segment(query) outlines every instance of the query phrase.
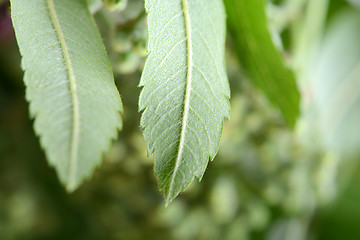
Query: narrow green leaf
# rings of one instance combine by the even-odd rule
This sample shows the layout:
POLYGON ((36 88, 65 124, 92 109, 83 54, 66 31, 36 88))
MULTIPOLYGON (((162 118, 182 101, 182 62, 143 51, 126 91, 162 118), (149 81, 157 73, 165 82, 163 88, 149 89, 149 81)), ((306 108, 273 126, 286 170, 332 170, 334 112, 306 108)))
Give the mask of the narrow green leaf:
POLYGON ((300 112, 300 96, 293 73, 286 67, 282 57, 275 47, 273 43, 268 29, 265 11, 265 0, 225 0, 226 10, 227 10, 229 27, 235 42, 239 57, 251 78, 260 89, 265 93, 269 100, 279 108, 290 126, 294 126, 297 118, 300 112))
POLYGON ((83 180, 91 174, 95 166, 99 164, 102 154, 109 146, 112 138, 116 138, 117 130, 122 126, 119 112, 122 111, 122 104, 113 80, 112 69, 94 21, 84 0, 11 0, 11 15, 18 43, 22 57, 22 66, 25 71, 24 78, 26 86, 26 96, 30 104, 30 115, 35 118, 34 126, 51 165, 55 166, 60 179, 66 186, 69 191, 76 189, 83 180))
POLYGON ((141 122, 145 138, 148 142, 148 154, 154 153, 155 163, 155 173, 159 180, 160 189, 164 190, 167 204, 189 185, 195 176, 201 178, 207 165, 209 158, 213 159, 216 155, 222 131, 224 117, 229 118, 230 107, 229 103, 230 91, 224 66, 225 28, 225 17, 223 4, 221 0, 204 1, 200 0, 146 0, 145 5, 148 15, 148 29, 149 33, 148 46, 149 55, 141 79, 140 86, 144 86, 141 93, 139 103, 139 109, 144 111, 142 115, 141 122))

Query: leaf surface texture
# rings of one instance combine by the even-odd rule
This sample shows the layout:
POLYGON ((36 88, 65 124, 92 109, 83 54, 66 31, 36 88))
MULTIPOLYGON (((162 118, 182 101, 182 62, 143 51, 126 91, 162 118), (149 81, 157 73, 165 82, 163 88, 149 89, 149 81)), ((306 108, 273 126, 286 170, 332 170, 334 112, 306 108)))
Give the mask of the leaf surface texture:
POLYGON ((225 16, 223 4, 221 0, 204 1, 200 0, 146 0, 145 5, 148 16, 148 49, 149 55, 145 65, 140 84, 143 88, 139 100, 139 109, 143 111, 141 122, 145 138, 148 142, 148 154, 154 154, 155 162, 155 173, 158 178, 160 189, 164 190, 167 204, 189 185, 195 176, 201 178, 209 160, 215 157, 218 147, 222 131, 224 117, 229 118, 230 107, 229 103, 230 91, 224 65, 225 39, 225 16))
POLYGON ((117 131, 122 125, 119 112, 122 112, 122 104, 114 82, 111 66, 96 26, 84 0, 11 0, 11 13, 18 43, 22 57, 22 66, 25 71, 24 78, 26 86, 26 97, 30 104, 30 113, 35 119, 34 127, 36 132, 40 137, 41 144, 51 165, 55 166, 60 179, 69 191, 76 189, 83 180, 91 174, 95 166, 99 164, 103 152, 108 149, 112 138, 116 137, 117 131))

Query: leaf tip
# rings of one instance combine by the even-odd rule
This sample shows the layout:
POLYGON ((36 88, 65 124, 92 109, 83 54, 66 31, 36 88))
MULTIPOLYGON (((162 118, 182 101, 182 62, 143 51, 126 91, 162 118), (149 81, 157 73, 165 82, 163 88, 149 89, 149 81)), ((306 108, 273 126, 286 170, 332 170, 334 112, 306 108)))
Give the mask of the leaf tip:
POLYGON ((173 194, 167 193, 169 194, 165 194, 165 208, 167 208, 174 198, 175 199, 178 195, 180 193, 173 194))

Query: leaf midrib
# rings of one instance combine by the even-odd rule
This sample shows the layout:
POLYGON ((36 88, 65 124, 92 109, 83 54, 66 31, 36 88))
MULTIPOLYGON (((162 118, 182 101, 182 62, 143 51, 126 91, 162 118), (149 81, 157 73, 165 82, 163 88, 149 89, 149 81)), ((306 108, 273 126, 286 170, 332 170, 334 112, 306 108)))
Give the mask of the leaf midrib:
POLYGON ((65 40, 64 34, 60 25, 59 19, 58 19, 55 7, 53 0, 47 0, 51 20, 54 26, 62 48, 65 61, 68 72, 69 82, 70 88, 73 107, 73 124, 71 140, 70 160, 68 180, 66 186, 69 191, 71 191, 75 188, 76 184, 77 161, 78 151, 78 147, 80 131, 80 115, 79 100, 77 94, 77 90, 75 74, 72 62, 70 58, 69 50, 65 40))
POLYGON ((192 79, 193 54, 191 36, 191 25, 188 7, 188 0, 182 0, 182 4, 184 17, 185 21, 185 28, 187 47, 187 70, 186 85, 186 89, 184 101, 184 109, 183 114, 182 127, 180 136, 180 140, 174 170, 172 174, 171 181, 170 181, 168 194, 166 197, 166 206, 170 202, 173 190, 175 183, 175 178, 180 165, 185 143, 186 130, 187 126, 189 109, 190 109, 190 98, 192 79))

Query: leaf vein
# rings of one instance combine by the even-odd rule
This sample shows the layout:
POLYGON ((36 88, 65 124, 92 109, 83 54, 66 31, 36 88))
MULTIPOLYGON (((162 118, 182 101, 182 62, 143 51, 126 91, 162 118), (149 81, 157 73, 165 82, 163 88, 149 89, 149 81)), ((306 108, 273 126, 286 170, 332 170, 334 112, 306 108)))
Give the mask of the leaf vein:
POLYGON ((183 10, 184 8, 185 27, 186 31, 187 49, 187 70, 186 89, 184 102, 184 106, 182 126, 180 137, 180 141, 176 160, 175 164, 174 171, 172 178, 170 182, 169 191, 166 201, 168 203, 174 187, 175 181, 175 177, 176 175, 182 160, 183 149, 185 141, 186 132, 190 102, 191 87, 192 79, 193 52, 192 46, 191 25, 189 12, 188 7, 188 0, 182 0, 183 10))
POLYGON ((48 6, 50 13, 50 17, 54 26, 61 44, 69 76, 69 81, 73 106, 73 126, 71 142, 71 150, 70 157, 69 172, 67 186, 68 189, 72 189, 76 183, 77 161, 78 153, 78 149, 80 130, 80 111, 79 100, 77 95, 77 91, 76 80, 72 62, 70 58, 69 52, 61 26, 58 18, 53 0, 47 0, 48 6))

